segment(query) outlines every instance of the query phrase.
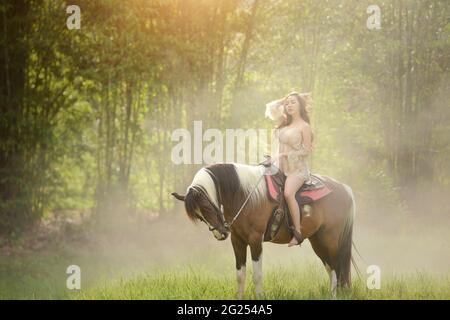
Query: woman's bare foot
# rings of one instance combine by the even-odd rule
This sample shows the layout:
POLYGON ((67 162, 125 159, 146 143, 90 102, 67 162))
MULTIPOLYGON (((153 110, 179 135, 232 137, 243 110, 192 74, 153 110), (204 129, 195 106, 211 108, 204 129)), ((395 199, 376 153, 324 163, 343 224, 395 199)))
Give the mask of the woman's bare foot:
POLYGON ((294 237, 293 236, 290 242, 289 241, 288 247, 290 247, 295 246, 299 244, 296 238, 294 237))
POLYGON ((301 245, 304 239, 303 235, 298 231, 294 229, 293 230, 293 236, 288 245, 288 247, 294 246, 297 245, 301 245))

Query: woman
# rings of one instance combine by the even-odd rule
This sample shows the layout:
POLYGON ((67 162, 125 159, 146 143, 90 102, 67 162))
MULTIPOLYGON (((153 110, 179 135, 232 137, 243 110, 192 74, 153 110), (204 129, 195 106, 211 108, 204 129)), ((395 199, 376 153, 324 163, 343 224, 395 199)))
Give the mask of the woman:
POLYGON ((284 195, 289 208, 294 226, 293 237, 287 246, 300 245, 304 239, 301 233, 300 210, 296 200, 295 195, 305 181, 309 180, 310 176, 308 157, 312 149, 312 133, 309 116, 307 110, 307 102, 309 98, 309 94, 300 94, 296 92, 291 92, 286 98, 274 101, 266 105, 266 115, 279 123, 274 133, 274 141, 278 142, 278 148, 273 149, 274 153, 273 156, 274 161, 286 176, 286 180, 284 190, 284 195))

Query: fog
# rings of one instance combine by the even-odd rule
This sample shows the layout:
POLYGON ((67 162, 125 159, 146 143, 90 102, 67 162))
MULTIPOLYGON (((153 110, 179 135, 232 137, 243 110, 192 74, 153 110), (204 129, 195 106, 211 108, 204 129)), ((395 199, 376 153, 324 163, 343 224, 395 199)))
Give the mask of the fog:
MULTIPOLYGON (((130 276, 137 273, 151 274, 153 270, 162 270, 192 268, 203 268, 217 274, 234 273, 234 256, 230 240, 217 241, 202 222, 193 224, 181 209, 174 214, 126 227, 121 226, 110 230, 109 235, 102 235, 97 242, 95 235, 89 241, 89 245, 77 247, 72 253, 76 262, 77 255, 81 255, 85 264, 91 264, 109 271, 115 276, 130 276)), ((448 273, 450 269, 450 250, 448 250, 448 227, 449 219, 431 219, 425 215, 419 216, 399 216, 392 212, 380 214, 379 218, 369 219, 370 214, 375 215, 383 210, 363 211, 357 208, 353 239, 361 256, 353 250, 353 255, 364 278, 368 265, 378 265, 384 274, 397 274, 422 272, 435 273, 448 273)), ((305 268, 312 265, 327 274, 319 259, 315 254, 307 240, 299 247, 288 248, 287 245, 264 243, 263 255, 264 269, 269 270, 278 266, 305 268)), ((251 258, 248 252, 247 264, 251 267, 251 258)), ((358 276, 352 267, 352 275, 355 280, 358 276)))

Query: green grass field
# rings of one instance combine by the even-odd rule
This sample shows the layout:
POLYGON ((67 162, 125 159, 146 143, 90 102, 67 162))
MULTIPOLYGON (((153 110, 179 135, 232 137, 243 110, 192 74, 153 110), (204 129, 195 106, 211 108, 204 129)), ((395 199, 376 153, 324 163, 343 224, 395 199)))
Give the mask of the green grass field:
MULTIPOLYGON (((181 219, 180 224, 163 222, 141 227, 145 232, 134 231, 121 234, 114 233, 114 238, 93 237, 87 242, 78 243, 58 241, 41 249, 5 255, 0 254, 0 299, 235 299, 236 285, 233 254, 229 241, 219 242, 212 238, 206 228, 192 225, 181 219), (66 289, 67 267, 73 263, 81 267, 81 290, 74 291, 66 289)), ((357 236, 363 254, 370 264, 378 264, 381 269, 381 289, 366 289, 366 264, 359 259, 362 278, 357 277, 356 272, 352 271, 353 287, 338 292, 338 299, 450 299, 450 271, 446 241, 435 242, 435 233, 428 233, 428 238, 423 237, 419 245, 412 247, 409 238, 400 232, 397 238, 384 238, 377 241, 369 241, 374 233, 361 228, 357 236)), ((264 294, 263 299, 330 299, 328 275, 308 243, 300 248, 292 248, 271 244, 264 244, 263 270, 264 294)), ((244 299, 255 299, 252 281, 251 261, 249 257, 247 272, 247 284, 244 299)))
MULTIPOLYGON (((130 279, 123 279, 95 287, 83 293, 72 295, 71 298, 84 299, 234 299, 235 284, 233 275, 217 275, 205 269, 191 267, 178 270, 158 271, 152 274, 143 274, 130 279)), ((362 281, 355 281, 351 288, 340 291, 337 299, 450 299, 450 277, 436 277, 423 273, 398 276, 388 275, 380 290, 368 290, 362 281)), ((264 284, 265 293, 262 299, 330 299, 327 277, 313 266, 309 266, 300 272, 296 270, 281 267, 269 270, 265 273, 264 284)), ((251 282, 251 277, 248 277, 245 299, 255 299, 251 282)))
MULTIPOLYGON (((72 291, 65 288, 66 275, 63 270, 70 261, 63 258, 52 256, 41 260, 3 263, 0 266, 0 299, 235 299, 236 284, 232 261, 227 261, 227 266, 216 268, 213 263, 187 262, 183 265, 160 267, 148 266, 148 270, 128 267, 119 270, 104 266, 100 263, 82 269, 82 288, 78 291, 72 291)), ((364 279, 360 279, 354 275, 352 287, 338 292, 338 299, 450 299, 450 275, 434 274, 423 272, 407 272, 384 274, 381 281, 381 289, 367 290, 364 279)), ((308 263, 299 267, 291 263, 287 265, 270 264, 264 271, 264 299, 330 299, 328 276, 319 263, 308 263)), ((255 299, 250 268, 247 272, 247 284, 244 299, 255 299)))

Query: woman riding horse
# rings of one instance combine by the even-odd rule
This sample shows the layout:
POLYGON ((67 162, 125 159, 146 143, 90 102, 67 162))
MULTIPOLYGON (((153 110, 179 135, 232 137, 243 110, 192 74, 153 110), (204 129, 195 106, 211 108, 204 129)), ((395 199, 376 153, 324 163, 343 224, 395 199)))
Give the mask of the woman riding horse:
MULTIPOLYGON (((262 282, 262 253, 264 237, 268 224, 279 204, 273 201, 268 195, 268 188, 264 182, 265 168, 260 165, 256 166, 234 163, 218 163, 200 169, 195 175, 185 194, 171 193, 176 198, 184 202, 186 213, 191 220, 204 222, 217 240, 225 240, 231 233, 231 242, 236 260, 237 292, 238 299, 243 296, 245 286, 247 251, 249 246, 253 263, 253 278, 256 294, 261 295, 263 291, 262 282)), ((329 177, 316 175, 331 192, 324 197, 309 204, 309 214, 303 215, 300 227, 299 209, 297 203, 290 209, 298 218, 293 217, 299 234, 292 239, 292 233, 285 223, 281 224, 277 232, 270 242, 281 244, 294 244, 301 243, 303 237, 308 238, 313 249, 325 266, 330 278, 330 291, 335 298, 337 286, 349 286, 351 277, 350 271, 353 223, 355 211, 355 204, 352 188, 329 177)), ((288 175, 287 196, 298 190, 303 182, 310 175, 306 156, 311 150, 311 132, 306 111, 306 97, 295 93, 288 95, 287 104, 273 103, 268 105, 266 112, 273 119, 283 118, 282 114, 286 113, 285 124, 278 129, 279 141, 283 146, 278 153, 278 161, 288 175)))
POLYGON ((296 194, 303 184, 310 179, 310 174, 308 158, 312 148, 312 134, 309 116, 306 108, 307 104, 307 95, 292 92, 283 99, 276 100, 266 105, 266 115, 279 123, 274 133, 274 141, 278 143, 279 148, 274 148, 273 158, 275 163, 286 176, 284 191, 284 196, 288 205, 294 226, 293 232, 293 236, 288 246, 300 245, 305 240, 301 233, 300 210, 296 198, 296 194))

